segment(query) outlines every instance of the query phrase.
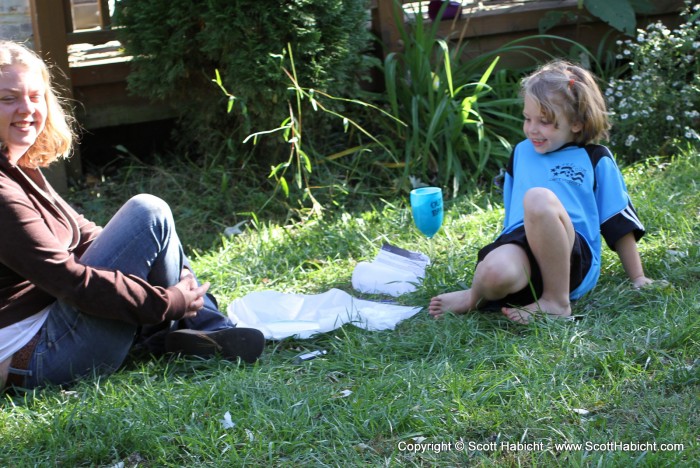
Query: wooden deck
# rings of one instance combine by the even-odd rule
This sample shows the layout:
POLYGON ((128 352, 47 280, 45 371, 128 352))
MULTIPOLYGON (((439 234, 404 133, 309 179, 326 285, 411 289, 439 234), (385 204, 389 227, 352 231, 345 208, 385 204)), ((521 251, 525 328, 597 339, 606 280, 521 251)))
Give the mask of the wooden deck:
POLYGON ((76 110, 76 115, 82 126, 88 129, 92 129, 161 120, 175 116, 174 109, 164 103, 154 102, 141 97, 135 96, 128 91, 126 81, 131 65, 131 56, 125 55, 119 42, 112 41, 95 46, 88 44, 77 44, 69 47, 68 61, 73 92, 73 97, 79 104, 76 110))
POLYGON ((176 115, 170 106, 134 96, 127 91, 126 78, 130 71, 131 57, 125 55, 112 28, 108 0, 96 0, 99 20, 96 27, 88 29, 76 29, 73 24, 70 0, 30 0, 34 19, 35 45, 45 59, 63 71, 63 76, 57 77, 75 104, 75 115, 83 128, 92 129, 165 119, 176 115))
MULTIPOLYGON (((577 8, 580 0, 462 0, 462 13, 458 18, 442 20, 438 31, 443 38, 466 43, 465 52, 468 56, 477 56, 482 53, 496 49, 510 41, 539 33, 540 20, 548 12, 567 13, 571 16, 562 16, 562 22, 547 33, 570 39, 595 49, 604 35, 610 32, 612 28, 590 14, 577 8)), ((400 50, 401 46, 398 32, 393 18, 394 8, 392 0, 376 0, 372 2, 373 8, 373 30, 383 43, 388 51, 400 50)), ((684 6, 683 0, 657 0, 653 2, 657 12, 647 17, 638 17, 638 27, 642 27, 652 21, 661 20, 669 26, 676 26, 680 19, 678 13, 684 6)), ((408 21, 416 15, 422 13, 424 20, 428 21, 428 1, 415 2, 403 1, 404 18, 408 21)), ((521 65, 519 58, 512 56, 501 60, 500 66, 521 65)), ((552 44, 539 43, 544 49, 549 48, 552 44)))

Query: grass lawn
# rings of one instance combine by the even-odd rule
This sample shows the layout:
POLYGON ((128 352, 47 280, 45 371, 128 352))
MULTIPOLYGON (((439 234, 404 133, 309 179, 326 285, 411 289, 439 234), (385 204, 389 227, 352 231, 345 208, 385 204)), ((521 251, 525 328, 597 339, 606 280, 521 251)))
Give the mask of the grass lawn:
MULTIPOLYGON (((639 245, 648 276, 670 283, 640 291, 631 289, 615 254, 605 249, 601 280, 595 291, 574 304, 577 322, 546 320, 525 326, 510 323, 497 314, 487 312, 433 321, 423 311, 391 331, 368 332, 349 325, 311 339, 269 342, 260 363, 252 366, 182 359, 133 360, 111 377, 96 377, 66 389, 48 388, 17 397, 4 395, 0 403, 0 466, 241 466, 355 466, 359 465, 456 466, 696 466, 700 456, 700 236, 700 154, 693 151, 666 162, 654 161, 625 168, 628 187, 648 233, 639 245), (291 361, 299 352, 325 348, 329 354, 298 366, 291 361), (221 422, 228 411, 234 424, 228 428, 221 422)), ((436 293, 463 288, 470 283, 476 251, 500 231, 501 203, 498 195, 481 193, 447 202, 444 228, 428 242, 413 227, 407 199, 376 200, 366 209, 336 208, 322 218, 285 226, 260 220, 256 227, 196 255, 192 261, 201 278, 213 282, 212 290, 223 306, 250 292, 264 289, 313 294, 336 287, 351 292, 350 277, 356 262, 372 259, 384 242, 427 253, 434 259, 421 288, 399 299, 402 304, 424 306, 436 293)), ((188 196, 172 200, 178 221, 182 220, 188 196)))

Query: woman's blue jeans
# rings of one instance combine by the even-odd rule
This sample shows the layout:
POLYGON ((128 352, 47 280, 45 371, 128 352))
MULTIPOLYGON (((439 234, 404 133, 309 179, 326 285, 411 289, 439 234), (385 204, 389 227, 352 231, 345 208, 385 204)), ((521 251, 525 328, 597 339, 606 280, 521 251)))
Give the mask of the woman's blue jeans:
MULTIPOLYGON (((184 328, 200 330, 216 330, 233 327, 233 323, 220 312, 209 297, 205 297, 205 305, 195 318, 141 327, 127 323, 88 315, 61 301, 52 304, 46 321, 39 333, 40 338, 28 368, 25 378, 25 387, 32 388, 48 383, 63 384, 93 373, 111 373, 121 365, 134 344, 138 343, 154 354, 164 353, 164 337, 170 330, 184 328)), ((178 283, 183 266, 188 265, 176 231, 170 209, 165 202, 154 196, 142 194, 134 197, 124 204, 86 251, 79 260, 86 265, 111 269, 138 276, 157 286, 168 287, 178 283)))

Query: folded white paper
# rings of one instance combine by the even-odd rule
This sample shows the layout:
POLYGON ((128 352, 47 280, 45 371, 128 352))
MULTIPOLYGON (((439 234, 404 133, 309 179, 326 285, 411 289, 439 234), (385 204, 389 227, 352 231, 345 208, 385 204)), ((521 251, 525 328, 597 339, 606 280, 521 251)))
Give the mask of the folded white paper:
POLYGON ((410 307, 358 299, 339 289, 332 289, 324 293, 315 295, 290 294, 273 291, 258 291, 234 300, 227 308, 228 317, 238 326, 258 329, 264 334, 266 339, 277 340, 293 336, 302 339, 308 338, 316 334, 333 330, 347 323, 372 331, 392 329, 401 321, 411 317, 420 311, 422 307, 410 307))
POLYGON ((396 297, 408 292, 414 291, 425 275, 425 269, 430 263, 430 259, 425 255, 419 252, 414 252, 398 248, 389 244, 384 244, 375 258, 372 262, 359 262, 353 271, 352 278, 353 288, 359 292, 373 294, 386 294, 396 297))

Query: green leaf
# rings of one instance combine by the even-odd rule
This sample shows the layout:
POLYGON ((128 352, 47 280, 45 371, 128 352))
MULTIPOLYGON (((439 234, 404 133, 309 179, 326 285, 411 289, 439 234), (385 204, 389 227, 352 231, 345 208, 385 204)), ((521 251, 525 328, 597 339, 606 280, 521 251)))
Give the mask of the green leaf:
POLYGON ((281 163, 275 166, 273 166, 272 165, 270 174, 268 178, 276 177, 277 173, 282 170, 285 170, 289 165, 288 161, 284 163, 281 163))
POLYGON ((614 28, 629 35, 633 35, 636 28, 636 21, 635 12, 629 0, 584 0, 584 3, 589 12, 607 23, 614 28))
POLYGON ((477 100, 476 96, 469 96, 462 100, 461 106, 462 110, 462 119, 465 124, 469 119, 469 115, 471 111, 472 106, 477 100))
POLYGON ((445 70, 448 86, 450 97, 454 97, 454 91, 452 75, 451 64, 449 53, 449 48, 444 40, 438 40, 437 43, 442 48, 443 52, 445 70))
POLYGON ((654 2, 651 0, 629 0, 631 5, 635 12, 643 14, 652 14, 657 12, 657 7, 654 6, 654 2))
POLYGON ((305 170, 309 173, 313 172, 312 171, 312 165, 311 161, 309 157, 303 150, 299 149, 298 152, 301 158, 304 165, 305 170))
POLYGON ((234 96, 229 96, 227 106, 227 113, 230 113, 232 110, 234 104, 235 98, 234 96))
POLYGON ((286 179, 283 177, 281 177, 277 180, 279 180, 279 183, 282 188, 283 192, 287 198, 288 196, 289 198, 289 188, 286 179))

